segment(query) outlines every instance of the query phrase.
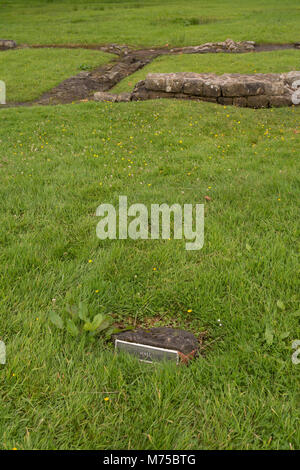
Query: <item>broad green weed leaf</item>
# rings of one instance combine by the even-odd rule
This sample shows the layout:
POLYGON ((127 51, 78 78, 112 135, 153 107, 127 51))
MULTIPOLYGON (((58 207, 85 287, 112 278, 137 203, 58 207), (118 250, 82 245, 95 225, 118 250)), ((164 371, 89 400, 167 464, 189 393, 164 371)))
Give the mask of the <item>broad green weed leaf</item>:
POLYGON ((105 317, 101 314, 97 314, 93 319, 92 323, 93 327, 94 330, 98 329, 102 323, 105 319, 105 317))
POLYGON ((78 311, 78 315, 79 317, 82 321, 89 322, 88 314, 88 310, 87 305, 80 301, 79 304, 78 311))
POLYGON ((64 328, 64 324, 62 318, 57 314, 54 311, 50 311, 49 316, 50 321, 54 324, 57 328, 62 329, 64 328))
POLYGON ((88 321, 88 322, 85 323, 83 327, 84 330, 87 331, 91 331, 89 332, 93 331, 93 327, 92 323, 88 321))
POLYGON ((283 340, 287 338, 288 338, 288 337, 290 334, 289 330, 288 332, 285 332, 280 335, 280 339, 283 340))
POLYGON ((277 303, 277 307, 282 310, 285 310, 285 306, 283 302, 280 300, 278 300, 277 303))
POLYGON ((265 335, 265 339, 268 345, 272 345, 274 338, 274 334, 272 333, 274 333, 270 326, 268 325, 266 326, 265 335))
POLYGON ((111 324, 111 320, 109 318, 105 318, 102 322, 100 326, 97 329, 98 332, 100 332, 108 328, 111 324))
POLYGON ((66 307, 68 313, 75 319, 78 314, 78 307, 75 305, 73 305, 67 304, 66 307))
POLYGON ((79 331, 77 327, 71 319, 67 319, 66 326, 67 331, 74 337, 78 335, 79 333, 79 331))

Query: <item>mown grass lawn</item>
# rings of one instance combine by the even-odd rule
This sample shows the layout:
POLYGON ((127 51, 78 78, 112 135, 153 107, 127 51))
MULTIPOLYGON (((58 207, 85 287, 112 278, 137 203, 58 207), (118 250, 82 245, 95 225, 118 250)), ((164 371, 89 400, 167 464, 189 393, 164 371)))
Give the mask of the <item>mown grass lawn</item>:
POLYGON ((300 70, 300 50, 284 50, 280 51, 275 51, 255 53, 235 54, 186 54, 162 56, 159 57, 142 69, 124 79, 113 88, 113 92, 119 93, 131 91, 137 82, 145 79, 148 73, 167 73, 180 72, 213 73, 220 74, 227 73, 279 73, 288 72, 294 70, 300 70))
MULTIPOLYGON (((298 239, 299 235, 299 107, 259 110, 228 107, 201 102, 159 100, 116 104, 91 102, 60 106, 0 109, 0 338, 7 346, 7 363, 0 366, 0 449, 300 449, 299 365, 292 364, 292 341, 300 338, 298 239), (112 344, 98 340, 92 344, 83 336, 72 338, 49 323, 49 312, 53 310, 65 318, 66 303, 85 302, 92 316, 102 312, 121 325, 171 325, 206 335, 203 354, 188 367, 144 364, 125 356, 115 356, 112 344), (119 195, 127 195, 129 204, 177 203, 205 203, 205 239, 202 251, 186 252, 184 240, 99 240, 96 236, 96 208, 105 201, 117 206, 119 195)), ((298 41, 299 4, 295 0, 262 2, 202 1, 138 1, 100 2, 8 0, 1 6, 2 36, 29 44, 123 42, 139 46, 196 44, 229 38, 271 42, 298 41)), ((98 66, 111 57, 95 51, 41 49, 0 52, 0 79, 7 82, 9 100, 30 100, 81 69, 81 65, 98 66)), ((247 72, 280 72, 299 68, 299 51, 283 51, 264 54, 162 57, 118 86, 119 92, 151 71, 247 72)))
POLYGON ((87 3, 80 0, 51 0, 42 2, 38 0, 6 0, 0 11, 2 37, 12 38, 21 43, 35 44, 82 43, 127 43, 135 46, 174 45, 195 45, 210 41, 222 41, 229 37, 235 40, 254 40, 258 42, 292 42, 299 41, 299 27, 300 9, 298 0, 269 0, 265 2, 258 0, 240 0, 236 3, 232 0, 191 0, 187 3, 180 0, 117 0, 92 0, 87 3))
POLYGON ((100 66, 114 59, 114 55, 99 51, 95 51, 80 49, 58 49, 45 48, 41 49, 24 49, 1 52, 0 57, 0 79, 6 83, 6 100, 8 103, 29 101, 38 98, 45 92, 57 85, 62 81, 84 70, 89 70, 100 66))
POLYGON ((297 254, 299 183, 299 108, 252 110, 200 103, 165 100, 139 103, 87 103, 56 107, 5 109, 0 112, 1 125, 0 192, 2 203, 0 227, 1 338, 7 344, 7 364, 1 367, 0 449, 44 449, 290 449, 300 448, 299 421, 299 366, 291 364, 292 341, 300 338, 298 297, 297 254), (150 366, 125 357, 115 357, 111 346, 100 341, 93 344, 63 334, 50 325, 48 315, 52 308, 61 315, 69 298, 87 303, 92 315, 102 312, 125 324, 158 324, 179 326, 195 332, 207 332, 205 355, 186 367, 150 366), (128 195, 128 203, 202 203, 206 194, 212 198, 205 205, 205 242, 202 251, 186 252, 183 240, 101 241, 96 237, 96 207, 103 202, 117 203, 120 194, 128 195))

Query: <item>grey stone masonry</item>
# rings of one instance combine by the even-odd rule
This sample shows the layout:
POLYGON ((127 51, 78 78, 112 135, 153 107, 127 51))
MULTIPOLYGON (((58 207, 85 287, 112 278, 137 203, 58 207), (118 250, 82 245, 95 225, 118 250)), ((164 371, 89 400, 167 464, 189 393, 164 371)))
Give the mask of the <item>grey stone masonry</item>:
POLYGON ((229 105, 235 105, 245 107, 258 108, 288 106, 296 104, 299 100, 293 100, 297 86, 296 81, 300 80, 300 71, 293 71, 288 73, 278 74, 228 74, 218 75, 210 73, 204 73, 200 74, 187 72, 181 73, 162 73, 148 74, 145 80, 137 83, 131 96, 131 100, 140 100, 162 98, 195 99, 229 105))

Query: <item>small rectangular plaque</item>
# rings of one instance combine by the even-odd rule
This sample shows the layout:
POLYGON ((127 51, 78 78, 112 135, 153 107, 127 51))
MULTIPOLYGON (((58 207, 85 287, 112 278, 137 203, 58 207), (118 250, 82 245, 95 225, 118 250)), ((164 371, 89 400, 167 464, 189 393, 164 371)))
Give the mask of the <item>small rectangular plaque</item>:
POLYGON ((173 350, 156 347, 143 344, 129 342, 116 339, 115 342, 115 350, 129 353, 135 355, 140 361, 148 363, 159 362, 170 360, 174 361, 177 365, 179 361, 179 356, 177 351, 173 350))

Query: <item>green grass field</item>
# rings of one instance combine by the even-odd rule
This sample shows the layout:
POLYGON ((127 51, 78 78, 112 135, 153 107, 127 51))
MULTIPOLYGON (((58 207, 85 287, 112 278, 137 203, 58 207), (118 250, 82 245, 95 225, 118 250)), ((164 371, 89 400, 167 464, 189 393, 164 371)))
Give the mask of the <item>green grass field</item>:
MULTIPOLYGON (((258 110, 176 100, 159 100, 118 104, 91 102, 67 105, 0 109, 0 194, 2 202, 0 221, 0 337, 7 346, 7 363, 0 366, 0 449, 300 449, 300 420, 299 365, 292 364, 292 341, 300 338, 299 281, 299 129, 300 107, 258 110), (49 312, 53 310, 66 319, 66 303, 85 302, 92 317, 100 312, 111 316, 117 325, 177 326, 205 336, 203 355, 188 366, 148 365, 126 356, 115 356, 112 345, 100 339, 92 343, 83 335, 75 338, 49 324, 49 312), (119 195, 127 195, 129 204, 137 203, 205 203, 205 239, 202 251, 186 252, 184 240, 99 240, 96 236, 96 208, 103 202, 117 205, 119 195)), ((156 2, 91 2, 83 6, 78 2, 33 2, 6 2, 0 15, 7 15, 1 35, 23 42, 126 42, 142 44, 162 43, 185 32, 186 38, 180 42, 188 44, 230 37, 274 41, 297 41, 298 2, 241 3, 238 8, 234 2, 178 2, 180 13, 156 2), (230 22, 203 25, 203 34, 187 33, 198 25, 175 27, 173 22, 157 37, 158 27, 149 26, 159 18, 211 16, 220 18, 225 11, 230 22), (97 17, 112 16, 98 29, 93 27, 97 17), (80 19, 84 9, 84 21, 73 24, 71 33, 70 20, 80 19), (115 11, 123 9, 122 25, 115 11)), ((297 68, 298 50, 246 55, 184 56, 161 58, 118 86, 137 81, 147 71, 184 71, 188 65, 197 71, 284 71, 297 68)), ((81 64, 100 65, 111 58, 96 51, 28 50, 28 75, 37 77, 36 64, 43 70, 32 95, 24 72, 24 99, 29 99, 71 74, 79 72, 81 64)), ((12 100, 21 98, 21 70, 25 70, 25 51, 0 52, 0 79, 15 76, 19 86, 12 100)))
POLYGON ((229 37, 235 40, 254 40, 258 42, 292 42, 299 41, 300 6, 297 0, 269 0, 265 2, 258 0, 240 0, 234 3, 230 0, 191 0, 187 3, 180 0, 131 0, 107 1, 91 0, 87 3, 80 0, 6 0, 0 11, 2 37, 12 37, 18 42, 31 44, 72 43, 102 43, 113 42, 148 46, 169 44, 174 45, 195 45, 210 41, 222 41, 229 37))
POLYGON ((77 74, 83 70, 89 70, 102 65, 110 61, 116 56, 102 52, 80 49, 47 49, 24 49, 7 51, 0 53, 0 63, 1 79, 5 81, 7 89, 7 102, 23 102, 32 100, 37 98, 50 89, 71 76, 77 74))

